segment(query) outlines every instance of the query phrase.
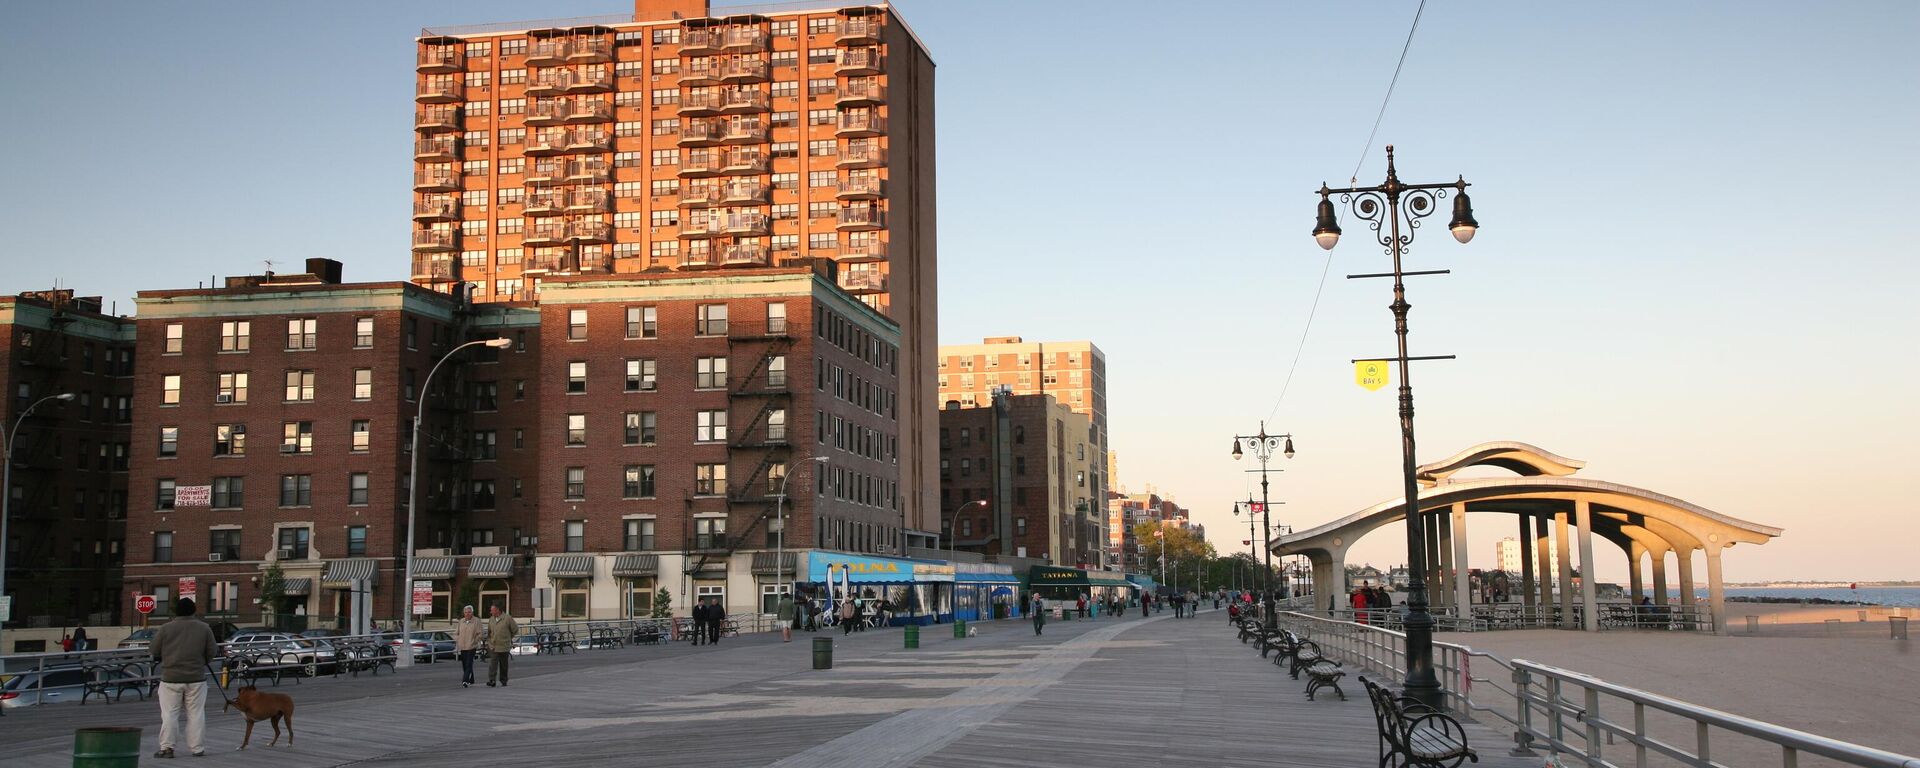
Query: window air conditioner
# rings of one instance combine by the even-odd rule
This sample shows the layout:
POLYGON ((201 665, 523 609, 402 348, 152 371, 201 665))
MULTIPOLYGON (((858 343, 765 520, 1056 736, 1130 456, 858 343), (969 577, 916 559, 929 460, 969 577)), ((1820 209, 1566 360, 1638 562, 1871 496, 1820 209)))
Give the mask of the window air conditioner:
POLYGON ((223 560, 223 553, 217 552, 209 553, 208 558, 210 562, 219 562, 223 560))
POLYGON ((299 449, 299 446, 295 444, 284 444, 280 446, 280 452, 284 454, 290 454, 297 453, 299 449))
POLYGON ((232 402, 233 395, 225 393, 216 394, 216 403, 224 404, 232 402))
POLYGON ((290 548, 279 548, 277 551, 277 559, 282 560, 289 560, 293 558, 293 550, 290 548))

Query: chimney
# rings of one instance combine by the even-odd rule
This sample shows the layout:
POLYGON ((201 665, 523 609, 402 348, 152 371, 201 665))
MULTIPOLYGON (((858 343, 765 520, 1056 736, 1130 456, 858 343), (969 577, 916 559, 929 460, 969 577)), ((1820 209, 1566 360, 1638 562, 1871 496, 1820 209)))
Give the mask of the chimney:
POLYGON ((336 260, 324 258, 310 258, 306 260, 306 271, 315 277, 321 284, 340 284, 342 277, 342 263, 336 260))

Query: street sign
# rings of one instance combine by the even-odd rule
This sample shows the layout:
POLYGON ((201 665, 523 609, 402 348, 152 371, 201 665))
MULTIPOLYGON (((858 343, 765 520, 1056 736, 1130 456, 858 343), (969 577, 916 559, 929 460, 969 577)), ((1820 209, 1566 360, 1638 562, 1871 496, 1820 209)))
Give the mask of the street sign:
POLYGON ((1355 362, 1355 379, 1357 384, 1370 391, 1376 391, 1387 385, 1390 379, 1389 372, 1386 361, 1378 360, 1364 360, 1355 362))
POLYGON ((197 579, 194 577, 182 577, 178 579, 177 597, 184 599, 194 599, 197 603, 197 579))
POLYGON ((200 485, 198 486, 180 486, 175 489, 175 495, 174 504, 176 508, 203 507, 210 507, 212 485, 200 485))
POLYGON ((414 580, 412 594, 412 611, 414 615, 426 615, 431 613, 432 605, 432 582, 428 580, 414 580))
POLYGON ((144 615, 152 613, 156 607, 156 598, 152 595, 143 594, 135 597, 134 606, 137 612, 144 615))
POLYGON ((0 596, 0 622, 11 621, 11 610, 12 596, 0 596))

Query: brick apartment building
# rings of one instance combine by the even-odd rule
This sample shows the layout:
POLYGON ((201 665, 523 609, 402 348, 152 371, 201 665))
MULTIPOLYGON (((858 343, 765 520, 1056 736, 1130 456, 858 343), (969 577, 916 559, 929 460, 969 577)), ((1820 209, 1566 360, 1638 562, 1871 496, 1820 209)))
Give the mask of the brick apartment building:
POLYGON ((1190 529, 1204 539, 1205 528, 1192 522, 1189 510, 1156 493, 1126 494, 1116 492, 1109 495, 1107 505, 1109 517, 1118 530, 1120 562, 1128 572, 1152 572, 1158 557, 1151 551, 1152 541, 1140 542, 1134 534, 1134 526, 1144 522, 1153 522, 1190 529))
POLYGON ((795 259, 832 259, 838 286, 901 326, 899 373, 902 418, 914 428, 900 430, 900 473, 910 540, 924 544, 939 515, 933 507, 935 449, 927 443, 938 424, 932 374, 937 343, 933 61, 901 17, 888 5, 803 4, 715 16, 704 0, 636 0, 631 15, 423 30, 417 41, 412 280, 442 292, 466 291, 476 303, 526 301, 560 276, 617 278, 648 271, 774 266, 795 259))
POLYGON ((1097 494, 1097 468, 1104 466, 1104 457, 1090 444, 1091 420, 1046 395, 1015 395, 1002 390, 985 407, 963 408, 951 402, 941 412, 941 503, 948 519, 943 529, 956 549, 989 555, 1030 558, 1064 566, 1099 569, 1106 548, 1103 527, 1105 511, 1097 494))
POLYGON ((103 313, 100 298, 78 297, 64 288, 0 298, 0 393, 0 431, 13 434, 6 548, 6 593, 14 598, 11 626, 58 626, 78 623, 113 624, 128 606, 120 598, 120 570, 125 557, 128 453, 134 361, 133 328, 128 320, 103 313), (72 400, 44 400, 62 394, 72 394, 72 400))

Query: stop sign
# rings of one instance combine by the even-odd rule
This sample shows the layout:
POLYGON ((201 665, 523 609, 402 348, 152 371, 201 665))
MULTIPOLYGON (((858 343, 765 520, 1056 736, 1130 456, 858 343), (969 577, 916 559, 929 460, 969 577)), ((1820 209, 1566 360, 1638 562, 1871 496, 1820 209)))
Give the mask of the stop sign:
POLYGON ((149 614, 156 608, 156 601, 154 595, 140 595, 136 597, 134 605, 136 611, 142 614, 149 614))

